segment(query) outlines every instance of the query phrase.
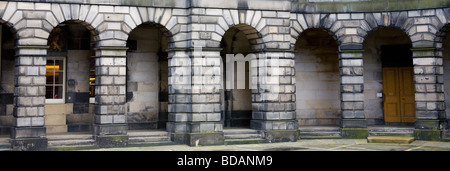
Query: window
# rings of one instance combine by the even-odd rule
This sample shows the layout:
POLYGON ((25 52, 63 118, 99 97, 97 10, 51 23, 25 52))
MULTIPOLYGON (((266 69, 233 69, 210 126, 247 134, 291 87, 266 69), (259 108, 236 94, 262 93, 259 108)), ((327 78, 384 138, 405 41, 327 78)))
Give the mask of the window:
POLYGON ((46 103, 64 103, 65 101, 65 58, 63 57, 48 57, 47 59, 46 72, 46 103))
POLYGON ((89 81, 89 93, 90 97, 89 102, 91 103, 95 103, 95 70, 91 70, 90 72, 89 81))

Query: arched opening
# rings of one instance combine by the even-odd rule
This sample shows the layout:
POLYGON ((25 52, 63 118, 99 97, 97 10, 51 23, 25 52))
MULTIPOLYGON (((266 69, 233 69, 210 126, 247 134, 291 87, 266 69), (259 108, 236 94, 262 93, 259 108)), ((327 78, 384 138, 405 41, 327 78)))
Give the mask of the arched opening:
POLYGON ((341 117, 340 100, 340 84, 339 69, 338 46, 333 36, 323 29, 306 29, 299 37, 296 42, 295 47, 296 103, 296 110, 298 123, 300 127, 309 126, 339 126, 341 117))
MULTIPOLYGON (((13 115, 14 106, 13 102, 14 98, 14 93, 15 57, 15 45, 16 39, 15 34, 8 25, 4 24, 0 24, 0 79, 0 138, 9 138, 11 131, 11 127, 13 127, 14 116, 13 115)), ((4 143, 10 143, 6 141, 2 142, 0 139, 0 146, 4 143)))
POLYGON ((412 55, 411 49, 412 45, 411 41, 408 36, 401 29, 393 27, 383 27, 374 30, 368 34, 363 45, 364 55, 363 53, 364 77, 365 113, 368 125, 412 125, 415 120, 415 107, 414 74, 412 55))
POLYGON ((445 110, 445 116, 438 116, 444 120, 444 125, 446 125, 443 129, 443 138, 445 138, 450 137, 449 124, 448 120, 450 119, 450 66, 450 37, 448 34, 448 32, 450 28, 450 24, 448 24, 442 28, 440 34, 442 34, 437 36, 442 39, 437 43, 442 43, 442 47, 443 67, 443 78, 444 88, 445 110))
POLYGON ((127 43, 128 50, 127 57, 127 101, 126 105, 127 109, 126 113, 129 130, 134 130, 165 129, 168 118, 168 55, 166 51, 168 48, 168 31, 161 25, 151 23, 147 23, 139 26, 130 33, 127 43))
POLYGON ((253 46, 259 37, 256 30, 250 26, 246 25, 236 25, 227 30, 223 36, 221 43, 221 49, 222 47, 221 55, 223 62, 223 69, 222 76, 223 84, 225 87, 221 93, 222 95, 222 121, 225 128, 234 127, 250 128, 250 122, 252 119, 252 91, 249 82, 250 63, 247 56, 250 53, 255 50, 253 46), (233 62, 227 64, 227 54, 231 54, 234 58, 238 54, 242 54, 245 58, 246 62, 240 61, 245 65, 238 65, 238 61, 234 61, 235 58, 228 60, 233 62), (230 85, 233 84, 233 88, 227 87, 227 76, 232 79, 230 85), (234 65, 234 71, 227 71, 226 69, 229 64, 234 65), (238 74, 246 76, 242 77, 238 78, 238 74), (229 74, 234 74, 231 78, 229 74), (240 67, 246 67, 244 68, 238 68, 240 67))
POLYGON ((46 71, 46 86, 45 125, 47 130, 47 134, 52 134, 72 132, 85 132, 90 134, 92 130, 92 126, 94 122, 94 99, 95 93, 93 92, 95 84, 95 50, 94 52, 95 42, 92 33, 87 27, 80 22, 74 21, 67 21, 60 24, 52 30, 48 39, 48 48, 46 71))

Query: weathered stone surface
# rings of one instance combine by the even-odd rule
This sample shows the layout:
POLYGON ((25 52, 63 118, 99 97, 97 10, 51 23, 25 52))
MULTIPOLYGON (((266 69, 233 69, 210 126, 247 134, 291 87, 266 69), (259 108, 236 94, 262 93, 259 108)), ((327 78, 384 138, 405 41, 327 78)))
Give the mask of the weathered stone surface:
MULTIPOLYGON (((151 23, 162 33, 158 40, 166 39, 167 47, 158 49, 159 53, 164 54, 168 51, 168 79, 167 83, 169 120, 167 131, 188 133, 207 132, 221 133, 222 129, 220 113, 222 109, 220 87, 222 74, 218 66, 212 67, 213 63, 220 63, 221 49, 221 41, 228 30, 233 27, 244 33, 250 45, 251 52, 262 52, 278 56, 278 60, 262 60, 256 66, 259 72, 251 74, 262 76, 253 80, 259 84, 259 89, 252 91, 253 123, 255 128, 265 130, 296 129, 296 86, 300 86, 294 70, 312 71, 308 64, 296 68, 295 56, 292 52, 297 41, 308 28, 324 29, 339 46, 339 65, 335 74, 329 77, 338 79, 340 84, 333 96, 339 96, 340 113, 344 119, 365 119, 364 106, 366 99, 365 86, 367 77, 378 77, 371 75, 364 75, 364 70, 373 66, 364 66, 366 52, 361 51, 368 35, 380 26, 398 27, 408 35, 412 42, 415 87, 416 115, 418 119, 433 120, 445 115, 445 99, 443 87, 445 80, 444 70, 445 60, 441 51, 450 15, 449 9, 426 4, 427 9, 387 10, 383 12, 359 11, 362 7, 337 8, 322 14, 320 4, 314 7, 308 6, 301 7, 291 1, 267 1, 263 3, 255 0, 237 1, 222 0, 211 2, 204 0, 188 1, 155 1, 141 2, 112 0, 113 4, 93 4, 89 1, 79 4, 71 0, 57 3, 10 2, 4 1, 0 2, 0 16, 5 28, 11 26, 17 40, 14 72, 15 116, 14 125, 20 128, 27 127, 44 128, 45 89, 46 59, 50 33, 61 23, 69 21, 80 24, 89 30, 92 35, 92 47, 97 47, 95 63, 96 69, 96 123, 102 126, 110 124, 127 125, 126 104, 127 88, 137 90, 143 81, 127 81, 127 69, 135 69, 126 62, 130 54, 126 46, 131 32, 143 23, 151 23), (200 62, 191 59, 193 46, 200 46, 210 50, 206 53, 217 58, 200 62), (267 69, 274 66, 281 67, 276 69, 267 69)), ((365 127, 361 120, 343 120, 343 128, 365 127)), ((122 127, 116 131, 100 128, 99 131, 125 133, 126 128, 122 127)), ((328 77, 323 75, 304 74, 300 77, 328 77)), ((146 84, 152 84, 160 80, 148 79, 146 84)), ((312 115, 312 111, 302 110, 307 115, 312 115)), ((367 96, 373 96, 375 90, 370 91, 367 96)), ((388 9, 393 9, 391 4, 384 7, 388 9)), ((142 95, 149 99, 155 96, 142 95)), ((137 46, 143 45, 138 40, 137 46)))

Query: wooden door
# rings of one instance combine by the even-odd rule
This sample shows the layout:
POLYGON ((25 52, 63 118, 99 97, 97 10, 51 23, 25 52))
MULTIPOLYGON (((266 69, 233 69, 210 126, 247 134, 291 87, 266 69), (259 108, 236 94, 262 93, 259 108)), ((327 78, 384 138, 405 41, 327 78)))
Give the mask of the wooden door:
POLYGON ((384 108, 385 122, 415 122, 415 96, 413 76, 413 67, 383 67, 383 80, 384 102, 384 108))
POLYGON ((399 82, 400 90, 400 98, 401 110, 402 122, 415 122, 415 116, 416 112, 415 107, 415 97, 414 82, 413 77, 414 79, 414 74, 413 67, 399 67, 400 83, 399 82))

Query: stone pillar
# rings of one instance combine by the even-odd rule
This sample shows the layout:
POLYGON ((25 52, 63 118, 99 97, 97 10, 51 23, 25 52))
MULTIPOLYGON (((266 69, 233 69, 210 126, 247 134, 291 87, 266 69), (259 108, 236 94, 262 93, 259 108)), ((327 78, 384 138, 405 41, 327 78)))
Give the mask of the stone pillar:
POLYGON ((45 96, 46 74, 46 62, 47 46, 20 46, 16 48, 15 71, 14 108, 14 120, 11 135, 11 146, 13 150, 45 150, 47 146, 46 129, 44 121, 45 109, 45 96))
POLYGON ((353 50, 340 49, 339 54, 339 59, 341 91, 340 95, 341 99, 341 116, 342 120, 341 124, 342 130, 342 136, 345 138, 366 138, 368 135, 367 123, 365 118, 364 107, 364 88, 363 65, 363 50, 357 49, 358 50, 351 49, 353 50))
POLYGON ((220 145, 224 143, 223 126, 220 121, 221 117, 220 104, 221 72, 221 59, 219 50, 213 50, 203 49, 202 51, 182 50, 174 50, 169 52, 169 121, 167 124, 167 130, 172 133, 172 140, 176 142, 192 146, 203 145, 220 145))
POLYGON ((126 52, 127 48, 123 47, 99 47, 96 51, 95 67, 96 67, 95 108, 94 131, 94 136, 98 146, 101 147, 122 147, 128 145, 128 136, 127 134, 128 126, 126 122, 125 110, 126 96, 126 52))
POLYGON ((416 118, 414 135, 417 140, 440 140, 440 127, 439 118, 445 118, 445 103, 443 83, 443 62, 442 55, 436 55, 435 48, 412 48, 414 69, 415 90, 416 110, 416 118))
POLYGON ((251 128, 263 131, 266 139, 270 142, 276 142, 297 141, 298 137, 298 124, 296 119, 295 106, 295 68, 294 52, 264 52, 256 56, 256 62, 251 63, 252 80, 253 84, 257 83, 255 89, 252 88, 252 100, 253 114, 251 124, 251 128))

